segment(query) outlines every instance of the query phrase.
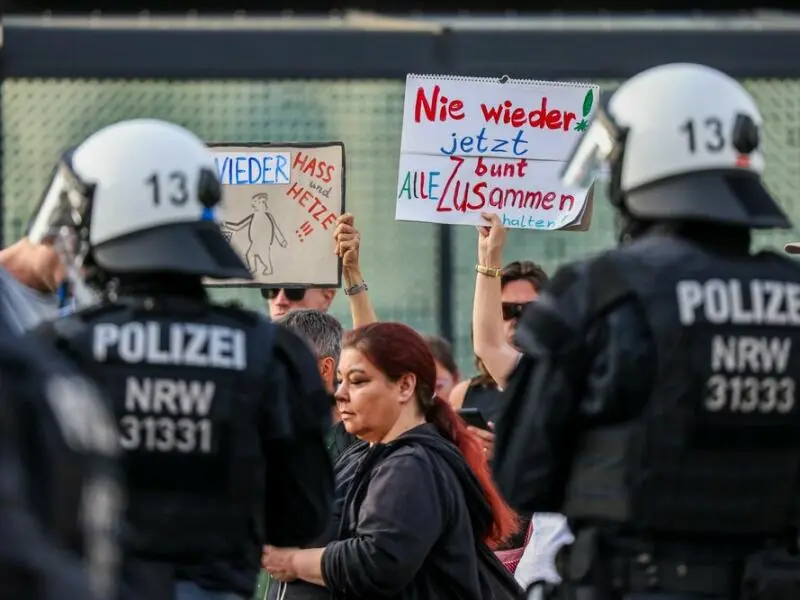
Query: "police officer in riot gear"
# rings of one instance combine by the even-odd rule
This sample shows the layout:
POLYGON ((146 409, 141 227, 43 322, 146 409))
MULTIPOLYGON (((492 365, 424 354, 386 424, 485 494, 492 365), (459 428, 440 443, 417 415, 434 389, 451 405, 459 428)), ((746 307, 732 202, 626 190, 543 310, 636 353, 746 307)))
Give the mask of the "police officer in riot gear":
POLYGON ((222 235, 213 214, 223 198, 213 155, 197 137, 177 125, 155 120, 131 120, 100 129, 62 159, 30 230, 31 241, 52 243, 64 259, 76 299, 87 306, 37 332, 100 382, 112 401, 120 430, 129 495, 127 516, 132 533, 128 544, 136 566, 125 572, 133 586, 159 587, 142 593, 149 598, 250 598, 255 584, 262 544, 297 545, 311 541, 326 525, 332 493, 332 473, 324 442, 330 425, 330 405, 312 355, 301 339, 252 312, 211 303, 201 279, 251 279, 247 268, 222 235))
POLYGON ((0 322, 0 600, 55 600, 65 598, 80 600, 117 600, 119 572, 119 522, 124 499, 117 471, 118 435, 111 414, 93 386, 31 341, 21 340, 6 321, 0 322))
POLYGON ((556 563, 563 580, 553 597, 573 600, 705 599, 780 600, 799 597, 800 569, 796 545, 800 503, 800 410, 796 379, 800 366, 800 266, 773 252, 750 253, 751 230, 790 227, 787 217, 763 185, 762 120, 753 98, 736 81, 713 69, 693 64, 670 64, 645 71, 619 87, 585 133, 561 174, 566 186, 588 187, 603 162, 610 168, 609 197, 622 222, 622 246, 561 270, 520 322, 515 340, 524 353, 506 388, 507 408, 497 427, 495 476, 509 503, 524 512, 560 512, 566 515, 577 540, 559 554, 556 563))

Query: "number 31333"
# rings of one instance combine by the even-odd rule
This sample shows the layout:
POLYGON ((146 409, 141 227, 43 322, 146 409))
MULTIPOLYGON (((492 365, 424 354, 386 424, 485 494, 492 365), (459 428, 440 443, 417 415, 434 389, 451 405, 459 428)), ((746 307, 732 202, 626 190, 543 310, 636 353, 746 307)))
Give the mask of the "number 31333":
POLYGON ((705 408, 710 412, 724 411, 746 413, 757 412, 767 414, 772 413, 787 414, 795 408, 795 380, 790 377, 777 378, 773 377, 758 378, 754 377, 731 377, 724 375, 718 374, 710 377, 707 382, 708 395, 705 400, 705 408))

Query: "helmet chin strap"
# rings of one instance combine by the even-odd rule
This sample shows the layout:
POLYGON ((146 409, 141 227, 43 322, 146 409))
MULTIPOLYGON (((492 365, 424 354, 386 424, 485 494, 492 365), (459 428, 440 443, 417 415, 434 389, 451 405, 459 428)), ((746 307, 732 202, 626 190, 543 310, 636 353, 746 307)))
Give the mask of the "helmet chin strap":
POLYGON ((614 213, 614 228, 616 235, 618 245, 625 245, 631 242, 641 235, 646 230, 642 223, 630 214, 623 204, 617 204, 614 213))

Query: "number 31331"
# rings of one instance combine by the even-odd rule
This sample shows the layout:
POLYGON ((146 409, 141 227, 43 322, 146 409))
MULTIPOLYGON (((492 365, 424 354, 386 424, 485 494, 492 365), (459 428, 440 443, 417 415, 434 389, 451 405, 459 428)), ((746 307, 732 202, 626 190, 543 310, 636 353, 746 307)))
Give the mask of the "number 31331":
POLYGON ((705 400, 705 407, 710 412, 728 411, 745 413, 758 412, 766 414, 773 413, 787 414, 792 411, 795 406, 795 380, 790 377, 777 378, 773 377, 758 378, 754 377, 731 377, 718 374, 710 377, 707 383, 708 394, 705 400))
POLYGON ((169 417, 139 417, 132 415, 126 415, 120 420, 121 438, 121 447, 126 450, 134 450, 141 449, 158 452, 174 452, 187 453, 191 452, 210 453, 212 448, 212 425, 209 419, 196 420, 189 418, 174 419, 169 417))

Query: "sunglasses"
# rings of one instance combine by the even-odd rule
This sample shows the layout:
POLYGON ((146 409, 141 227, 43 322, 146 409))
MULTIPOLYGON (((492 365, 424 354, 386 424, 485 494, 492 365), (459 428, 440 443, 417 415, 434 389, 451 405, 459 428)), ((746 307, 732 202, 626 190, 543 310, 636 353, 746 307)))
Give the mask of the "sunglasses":
POLYGON ((502 305, 502 312, 503 320, 506 321, 520 318, 527 306, 529 306, 533 302, 515 303, 504 302, 502 305))
POLYGON ((303 300, 306 293, 306 288, 272 288, 266 289, 262 288, 261 291, 262 297, 273 301, 283 290, 285 296, 289 301, 296 302, 303 300))

